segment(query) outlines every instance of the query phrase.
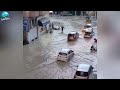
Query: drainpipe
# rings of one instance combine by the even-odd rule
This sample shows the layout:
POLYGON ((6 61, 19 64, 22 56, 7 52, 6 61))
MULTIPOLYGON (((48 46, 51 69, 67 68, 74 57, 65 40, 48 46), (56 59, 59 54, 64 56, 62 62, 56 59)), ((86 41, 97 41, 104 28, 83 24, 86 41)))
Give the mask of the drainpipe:
POLYGON ((39 38, 39 33, 38 22, 38 18, 39 16, 36 17, 36 21, 37 33, 37 38, 39 38))

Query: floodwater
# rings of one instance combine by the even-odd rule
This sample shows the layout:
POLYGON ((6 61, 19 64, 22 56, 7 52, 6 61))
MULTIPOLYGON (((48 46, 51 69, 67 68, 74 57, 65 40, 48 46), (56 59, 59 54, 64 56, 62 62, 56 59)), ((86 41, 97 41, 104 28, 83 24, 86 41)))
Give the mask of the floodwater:
POLYGON ((24 59, 26 71, 27 78, 38 79, 73 79, 74 76, 78 65, 81 63, 85 63, 93 65, 96 71, 97 57, 97 52, 92 53, 90 52, 90 48, 93 42, 94 37, 97 37, 97 26, 96 21, 93 21, 93 24, 95 35, 92 39, 87 39, 83 38, 83 34, 84 35, 81 31, 81 29, 85 24, 85 20, 82 18, 78 16, 74 17, 70 16, 71 17, 65 16, 67 17, 50 17, 50 20, 53 22, 60 22, 63 26, 64 24, 64 30, 62 34, 61 31, 62 30, 54 30, 53 33, 47 33, 38 35, 40 36, 38 40, 34 41, 28 45, 25 45, 24 48, 24 59), (59 52, 62 48, 68 48, 73 50, 75 54, 68 62, 57 61, 57 59, 56 59, 59 52), (75 31, 79 32, 80 36, 78 40, 77 41, 69 42, 67 40, 67 34, 71 31, 75 31))

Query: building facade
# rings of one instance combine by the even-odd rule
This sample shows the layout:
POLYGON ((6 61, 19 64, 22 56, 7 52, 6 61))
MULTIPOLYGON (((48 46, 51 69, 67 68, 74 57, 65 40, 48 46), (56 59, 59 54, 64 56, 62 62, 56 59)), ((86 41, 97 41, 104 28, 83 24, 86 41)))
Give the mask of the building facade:
POLYGON ((38 33, 39 35, 38 21, 39 18, 48 17, 49 15, 49 11, 23 11, 23 43, 27 43, 28 44, 32 41, 38 38, 39 37, 38 33))
POLYGON ((30 42, 38 37, 37 34, 37 20, 36 22, 38 15, 39 17, 39 12, 37 11, 23 11, 23 43, 25 44, 29 44, 30 42))

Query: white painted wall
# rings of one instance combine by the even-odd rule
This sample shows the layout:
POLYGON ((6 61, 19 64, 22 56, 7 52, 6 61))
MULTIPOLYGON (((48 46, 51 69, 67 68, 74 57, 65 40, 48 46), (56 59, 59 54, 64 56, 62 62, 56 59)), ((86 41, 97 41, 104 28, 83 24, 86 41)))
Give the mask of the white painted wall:
POLYGON ((37 37, 37 28, 35 27, 28 32, 28 36, 27 39, 29 43, 34 39, 37 37))

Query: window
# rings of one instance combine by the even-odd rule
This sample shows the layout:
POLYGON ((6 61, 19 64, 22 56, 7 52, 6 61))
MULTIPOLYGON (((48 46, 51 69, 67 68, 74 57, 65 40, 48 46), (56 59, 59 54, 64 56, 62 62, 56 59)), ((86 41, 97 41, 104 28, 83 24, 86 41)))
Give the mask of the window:
POLYGON ((77 76, 81 76, 86 77, 88 76, 88 72, 84 72, 78 71, 76 73, 77 76))
POLYGON ((87 25, 85 26, 83 27, 85 28, 93 28, 91 26, 87 25))
POLYGON ((74 34, 68 34, 69 37, 74 37, 74 34))
POLYGON ((88 32, 85 32, 85 35, 90 35, 92 33, 88 32))
POLYGON ((77 71, 76 74, 77 76, 81 76, 80 71, 77 71))
POLYGON ((36 23, 37 19, 35 18, 26 18, 28 19, 23 19, 23 30, 29 32, 29 30, 34 28, 35 26, 36 28, 36 23))
POLYGON ((74 51, 70 50, 71 53, 74 51))
POLYGON ((71 54, 71 51, 69 51, 68 54, 71 54))
POLYGON ((29 25, 28 20, 24 19, 26 20, 23 20, 23 29, 24 31, 29 32, 29 25))
POLYGON ((61 53, 61 52, 58 54, 63 55, 68 55, 65 53, 61 53))

